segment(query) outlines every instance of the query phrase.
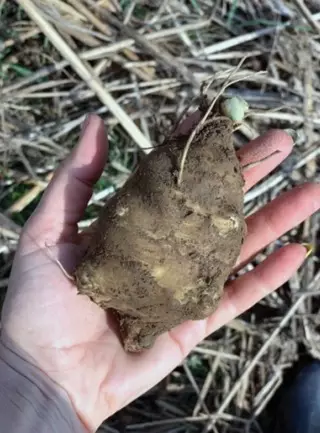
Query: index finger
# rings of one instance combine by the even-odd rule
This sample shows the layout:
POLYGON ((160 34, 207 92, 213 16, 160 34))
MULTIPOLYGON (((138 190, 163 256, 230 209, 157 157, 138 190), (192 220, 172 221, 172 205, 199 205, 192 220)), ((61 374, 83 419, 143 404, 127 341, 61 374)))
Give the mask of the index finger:
MULTIPOLYGON (((244 191, 246 192, 253 186, 262 179, 281 163, 290 153, 293 147, 293 140, 287 133, 280 129, 272 129, 263 135, 251 141, 245 145, 237 152, 237 156, 240 162, 241 166, 243 166, 260 161, 257 165, 244 171, 243 174, 245 182, 244 191), (269 158, 266 158, 271 155, 273 155, 269 158)), ((181 122, 175 133, 185 135, 189 135, 199 122, 202 116, 201 112, 197 110, 181 122)))

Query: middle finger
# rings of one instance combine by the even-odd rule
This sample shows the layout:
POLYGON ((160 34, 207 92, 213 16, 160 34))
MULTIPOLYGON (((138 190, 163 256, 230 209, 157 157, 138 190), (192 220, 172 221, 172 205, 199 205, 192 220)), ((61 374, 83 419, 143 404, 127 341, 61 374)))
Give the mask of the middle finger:
POLYGON ((310 183, 306 183, 282 194, 271 202, 246 219, 248 233, 242 247, 240 257, 237 263, 237 268, 244 266, 248 261, 266 246, 303 221, 315 212, 320 208, 320 185, 310 183))
POLYGON ((293 144, 292 138, 282 130, 272 129, 265 134, 253 140, 244 146, 237 152, 237 156, 242 166, 262 160, 277 151, 274 155, 258 164, 254 167, 242 170, 245 181, 244 191, 246 192, 259 181, 262 179, 276 167, 290 154, 293 144))

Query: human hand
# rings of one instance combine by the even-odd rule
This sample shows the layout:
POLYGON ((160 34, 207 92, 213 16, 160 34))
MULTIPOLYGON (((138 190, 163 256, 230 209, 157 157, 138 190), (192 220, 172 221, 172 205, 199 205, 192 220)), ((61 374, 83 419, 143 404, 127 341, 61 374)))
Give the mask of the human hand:
MULTIPOLYGON (((223 297, 216 312, 206 320, 187 322, 158 337, 153 348, 140 354, 125 353, 111 322, 111 317, 86 297, 78 294, 75 286, 58 265, 59 261, 67 272, 71 273, 84 251, 88 236, 79 234, 77 224, 81 218, 92 192, 92 187, 101 174, 107 157, 107 139, 102 120, 91 114, 78 145, 56 173, 36 210, 24 228, 14 262, 9 287, 2 314, 2 340, 7 347, 12 343, 23 350, 36 365, 67 392, 78 415, 90 431, 95 431, 103 420, 152 387, 180 363, 193 347, 208 335, 237 316, 288 280, 302 263, 306 254, 305 248, 298 244, 287 245, 274 253, 252 271, 227 284, 223 297)), ((238 265, 240 267, 263 248, 306 218, 320 207, 320 185, 306 184, 285 193, 247 219, 248 234, 242 249, 238 265)), ((249 189, 286 158, 292 148, 292 139, 281 130, 273 130, 242 148, 238 153, 242 166, 278 151, 272 157, 245 171, 245 191, 249 189)), ((190 117, 179 129, 185 133, 191 127, 190 117)))

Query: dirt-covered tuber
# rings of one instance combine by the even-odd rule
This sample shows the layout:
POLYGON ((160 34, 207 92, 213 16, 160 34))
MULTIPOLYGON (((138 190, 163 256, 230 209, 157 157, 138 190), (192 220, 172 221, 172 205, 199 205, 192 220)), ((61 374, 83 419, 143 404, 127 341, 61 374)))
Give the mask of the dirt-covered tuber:
POLYGON ((233 146, 233 120, 221 113, 211 116, 197 133, 188 151, 183 169, 182 182, 178 182, 181 160, 188 136, 172 137, 145 157, 123 187, 106 203, 94 227, 90 246, 75 273, 76 282, 79 292, 87 295, 103 309, 112 309, 116 312, 125 349, 129 351, 138 351, 151 346, 157 336, 186 320, 203 319, 215 310, 223 292, 224 285, 238 257, 245 233, 245 225, 243 213, 243 179, 240 165, 233 146))

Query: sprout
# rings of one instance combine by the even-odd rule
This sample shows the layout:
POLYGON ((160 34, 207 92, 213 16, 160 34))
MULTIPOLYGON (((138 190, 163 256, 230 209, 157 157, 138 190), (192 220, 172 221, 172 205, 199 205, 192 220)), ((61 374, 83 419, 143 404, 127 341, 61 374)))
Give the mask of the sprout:
POLYGON ((241 97, 237 96, 233 96, 224 100, 221 104, 221 110, 224 115, 228 117, 233 121, 237 122, 241 122, 244 118, 246 113, 249 109, 248 103, 241 97))

